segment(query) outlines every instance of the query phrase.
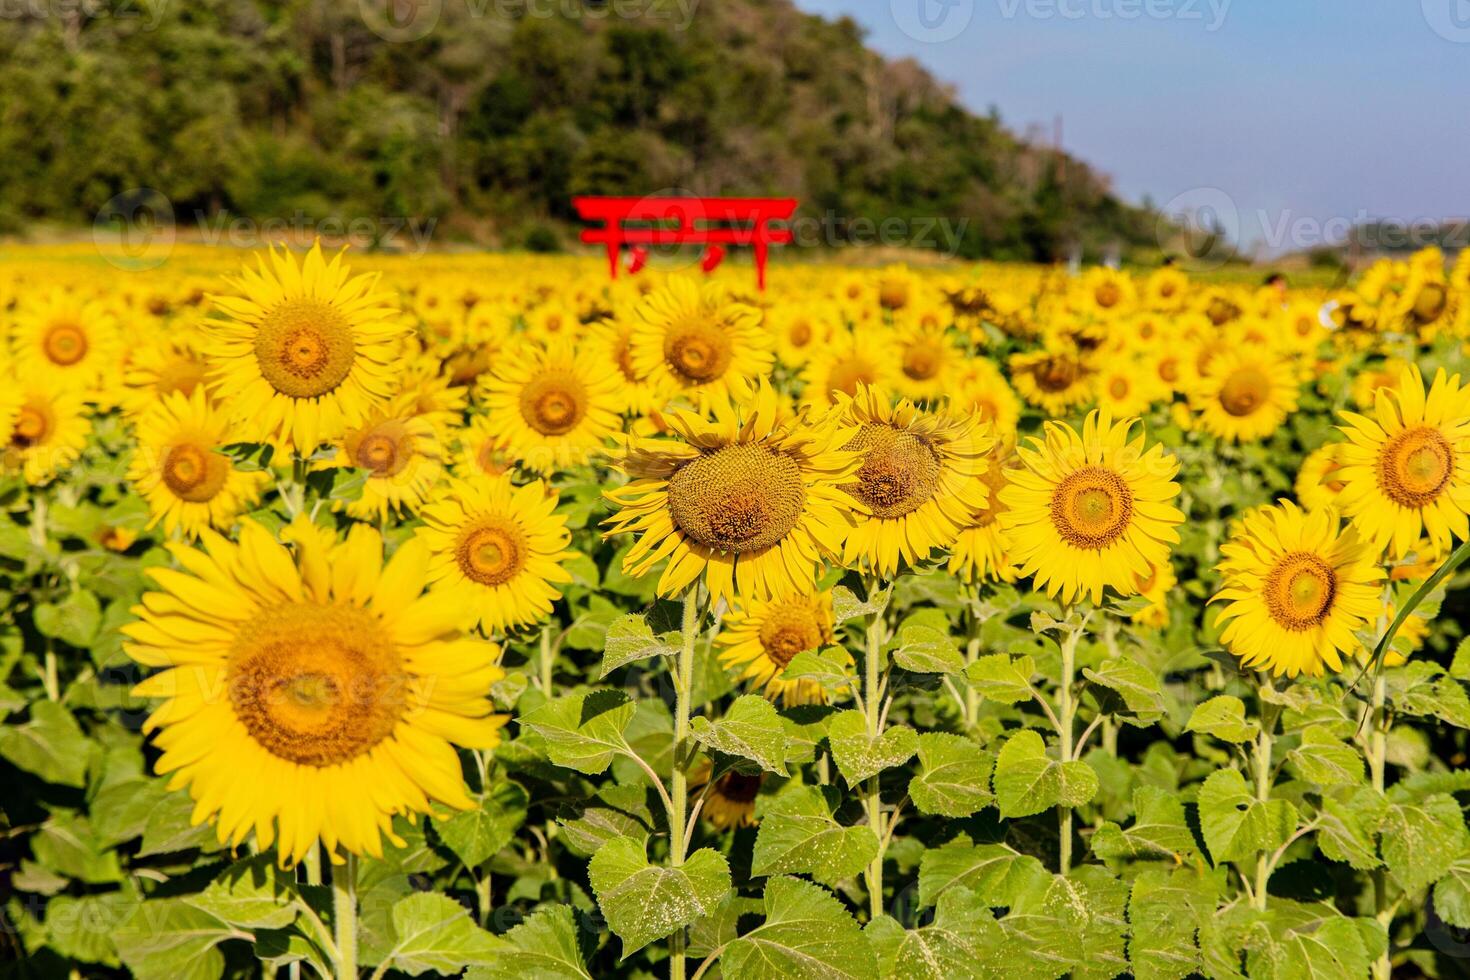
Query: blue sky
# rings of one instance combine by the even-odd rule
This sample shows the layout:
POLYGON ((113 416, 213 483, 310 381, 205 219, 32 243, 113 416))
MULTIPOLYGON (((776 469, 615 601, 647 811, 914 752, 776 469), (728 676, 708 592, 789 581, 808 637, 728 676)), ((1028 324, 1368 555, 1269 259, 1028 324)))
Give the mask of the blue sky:
POLYGON ((1241 240, 1286 251, 1365 215, 1399 222, 1470 215, 1470 122, 1464 111, 1470 88, 1470 0, 795 0, 805 10, 830 16, 847 14, 869 29, 869 43, 886 55, 913 56, 957 89, 962 101, 979 112, 995 106, 1007 124, 1018 131, 1063 116, 1063 146, 1108 173, 1124 198, 1163 205, 1183 194, 1183 204, 1234 209, 1241 240))

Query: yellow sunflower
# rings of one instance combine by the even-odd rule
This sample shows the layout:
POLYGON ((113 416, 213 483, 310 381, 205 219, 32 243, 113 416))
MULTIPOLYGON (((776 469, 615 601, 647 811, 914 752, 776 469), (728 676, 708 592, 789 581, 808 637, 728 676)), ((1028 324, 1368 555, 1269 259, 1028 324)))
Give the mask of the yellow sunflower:
POLYGON ((106 377, 120 368, 121 343, 114 314, 101 302, 58 290, 32 304, 21 303, 14 312, 10 338, 15 374, 29 383, 53 389, 64 389, 93 395, 106 377))
POLYGON ((814 410, 823 410, 831 407, 839 394, 855 395, 860 385, 882 386, 896 381, 898 356, 887 333, 878 327, 861 327, 854 330, 839 331, 829 344, 813 353, 801 372, 803 405, 814 410))
POLYGON ((564 338, 544 347, 529 347, 515 357, 506 357, 481 384, 481 399, 488 411, 488 429, 517 463, 536 473, 549 473, 588 462, 605 451, 608 438, 620 429, 619 379, 590 347, 580 352, 564 338))
POLYGON ((219 449, 231 441, 229 423, 223 413, 210 405, 203 387, 197 385, 189 396, 177 391, 166 396, 140 418, 136 428, 137 447, 129 467, 128 478, 147 503, 151 515, 150 528, 161 522, 169 535, 179 532, 196 540, 205 527, 227 532, 237 517, 253 505, 270 477, 264 472, 239 472, 219 449))
POLYGON ((73 464, 80 456, 92 428, 82 391, 27 385, 19 388, 18 398, 12 393, 12 424, 8 427, 9 437, 3 452, 4 470, 21 473, 28 484, 39 485, 47 482, 57 473, 73 464))
POLYGON ((1245 518, 1241 535, 1221 547, 1222 588, 1210 601, 1226 603, 1216 623, 1225 625, 1220 640, 1249 668, 1267 669, 1277 676, 1323 675, 1325 665, 1340 671, 1343 653, 1353 654, 1361 645, 1353 632, 1381 611, 1382 569, 1376 565, 1376 551, 1350 527, 1343 529, 1337 511, 1330 507, 1307 513, 1287 500, 1277 506, 1260 508, 1245 518))
POLYGON ((229 318, 207 320, 203 351, 210 366, 210 391, 238 423, 242 440, 277 442, 304 455, 356 425, 397 390, 397 364, 407 332, 373 274, 350 277, 340 254, 325 262, 318 243, 300 264, 287 250, 273 251, 232 283, 243 295, 212 297, 217 308, 229 318))
POLYGON ((438 431, 427 416, 413 414, 414 398, 400 396, 382 408, 375 410, 358 426, 351 428, 336 442, 334 454, 320 464, 322 468, 353 467, 367 471, 361 496, 346 503, 344 510, 353 517, 383 519, 392 514, 417 512, 430 497, 444 475, 445 452, 438 431))
POLYGON ((635 368, 632 356, 632 343, 635 327, 631 320, 616 319, 595 324, 588 328, 587 345, 596 352, 597 362, 602 365, 616 364, 621 375, 621 383, 618 387, 620 398, 620 411, 636 415, 643 414, 662 408, 668 401, 669 389, 661 386, 635 368))
POLYGON ((1077 286, 1074 296, 1074 306, 1078 312, 1089 314, 1100 319, 1112 320, 1132 313, 1136 306, 1137 291, 1129 273, 1100 266, 1089 268, 1077 286))
POLYGON ((1410 366, 1395 389, 1379 391, 1373 418, 1343 411, 1348 442, 1339 445, 1337 478, 1344 485, 1338 497, 1340 507, 1367 541, 1396 560, 1408 554, 1423 533, 1436 550, 1448 550, 1452 540, 1470 537, 1470 390, 1459 386, 1459 375, 1449 376, 1441 368, 1427 394, 1418 367, 1410 366))
POLYGON ((831 591, 790 593, 773 599, 736 599, 721 622, 721 630, 714 640, 721 664, 728 669, 744 668, 739 678, 764 687, 764 695, 771 700, 780 698, 785 705, 826 703, 826 695, 820 684, 810 680, 787 681, 781 676, 797 654, 829 645, 834 641, 834 621, 831 591))
POLYGON ((821 351, 839 331, 839 326, 823 306, 812 303, 795 302, 779 305, 767 314, 766 323, 774 339, 775 348, 782 364, 795 369, 806 363, 814 353, 821 351))
POLYGON ((1139 360, 1129 357, 1113 356, 1093 377, 1092 382, 1098 407, 1113 417, 1124 418, 1142 415, 1148 412, 1154 404, 1166 398, 1170 393, 1150 370, 1139 360))
POLYGON ((1012 582, 1017 576, 1010 557, 1008 539, 998 520, 1005 507, 999 493, 1006 486, 1009 469, 1007 463, 1013 454, 1013 447, 1007 443, 998 446, 987 458, 987 466, 980 478, 986 489, 987 498, 985 506, 973 514, 970 524, 961 529, 950 550, 947 571, 967 583, 990 580, 1012 582))
POLYGON ((424 525, 419 532, 431 555, 427 573, 436 589, 454 594, 459 607, 468 611, 485 632, 497 632, 544 619, 562 593, 552 584, 572 581, 561 563, 573 556, 564 516, 554 514, 559 499, 539 481, 518 488, 512 485, 508 476, 451 481, 447 494, 422 510, 424 525))
POLYGON ((608 520, 607 536, 632 532, 639 537, 624 559, 624 572, 639 577, 667 558, 657 589, 660 595, 676 595, 704 572, 713 601, 740 596, 762 600, 774 594, 809 591, 822 557, 840 557, 844 540, 853 523, 854 501, 841 489, 858 471, 860 454, 839 449, 854 434, 830 414, 814 422, 778 423, 783 408, 776 394, 763 379, 750 405, 717 407, 713 421, 683 410, 664 413, 662 419, 680 439, 632 439, 618 466, 632 481, 604 495, 620 510, 608 520))
POLYGON ((1093 396, 1091 371, 1079 352, 1068 347, 1055 350, 1041 350, 1010 355, 1009 364, 1011 378, 1017 391, 1026 402, 1041 408, 1049 415, 1060 416, 1067 414, 1070 409, 1090 401, 1093 396))
POLYGON ((840 396, 836 410, 844 425, 859 427, 844 449, 861 453, 861 466, 843 489, 859 504, 857 522, 845 541, 843 563, 891 577, 903 562, 912 565, 928 557, 932 549, 949 547, 977 510, 987 506, 986 484, 981 480, 994 439, 990 427, 972 417, 923 412, 905 398, 895 406, 883 390, 861 385, 855 397, 840 396))
POLYGON ((454 471, 456 476, 467 479, 476 474, 493 478, 509 472, 514 467, 505 446, 504 439, 495 432, 496 428, 486 415, 472 417, 468 425, 458 431, 459 449, 454 459, 454 471))
POLYGON ((1294 493, 1300 505, 1309 512, 1327 506, 1338 506, 1338 496, 1343 486, 1340 477, 1338 455, 1340 444, 1330 443, 1314 450, 1304 458, 1294 484, 1294 493))
POLYGON ((1211 357, 1208 370, 1199 378, 1190 392, 1191 405, 1198 414, 1199 426, 1217 438, 1234 442, 1257 441, 1271 436, 1297 406, 1299 394, 1298 380, 1290 362, 1263 348, 1232 348, 1211 357))
POLYGON ((1015 433, 1021 411, 1020 401, 995 363, 985 357, 973 356, 965 359, 955 379, 954 387, 949 396, 949 405, 954 410, 975 415, 980 421, 990 423, 998 438, 1010 438, 1015 433))
POLYGON ((710 785, 713 768, 709 760, 705 760, 690 773, 689 784, 691 792, 697 791, 703 803, 699 813, 719 830, 756 826, 757 822, 755 815, 755 802, 764 780, 764 772, 746 774, 733 769, 722 774, 710 785))
POLYGON ((197 349, 197 338, 190 334, 160 337, 131 351, 124 374, 124 389, 121 402, 125 412, 134 417, 140 416, 162 399, 176 391, 190 397, 197 388, 203 388, 208 368, 206 361, 197 349))
POLYGON ((406 541, 385 566, 380 535, 365 525, 355 525, 344 543, 300 517, 283 534, 295 555, 252 520, 243 522, 238 545, 207 529, 202 532, 204 551, 176 543, 169 546, 182 569, 148 569, 159 590, 147 593, 134 611, 140 620, 123 627, 128 655, 145 666, 163 669, 134 688, 138 696, 165 699, 144 724, 160 751, 157 773, 172 774, 169 789, 187 788, 195 801, 193 823, 213 822, 220 842, 239 847, 252 833, 260 850, 275 846, 282 864, 295 864, 321 841, 328 849, 382 856, 382 835, 402 846, 391 830, 394 814, 428 812, 432 801, 467 810, 475 804, 466 792, 456 745, 484 750, 498 745, 503 717, 490 713, 489 687, 503 676, 496 645, 462 636, 459 604, 449 595, 422 595, 429 555, 422 542, 406 541))
POLYGON ((1162 312, 1178 312, 1188 301, 1189 277, 1182 271, 1174 267, 1162 267, 1150 274, 1144 285, 1145 303, 1150 310, 1162 312))
POLYGON ((661 390, 690 399, 701 409, 748 393, 755 378, 769 375, 774 361, 758 309, 734 300, 717 282, 700 286, 688 278, 674 277, 637 306, 631 357, 634 370, 661 390))
POLYGON ((1008 484, 999 494, 1006 509, 998 517, 1011 545, 1011 557, 1021 575, 1035 575, 1035 586, 1069 604, 1086 594, 1099 603, 1107 586, 1124 596, 1137 593, 1139 579, 1166 562, 1184 515, 1169 503, 1181 490, 1173 480, 1179 463, 1158 444, 1145 449, 1145 435, 1129 440, 1137 419, 1115 423, 1095 410, 1087 416, 1081 433, 1062 422, 1047 422, 1044 440, 1032 438, 1018 451, 1025 468, 1008 472, 1008 484))
POLYGON ((895 342, 899 358, 899 370, 895 378, 895 387, 903 395, 918 401, 937 400, 946 394, 965 357, 943 326, 914 325, 898 331, 895 342))
POLYGON ((1177 578, 1170 563, 1166 562, 1151 566, 1148 573, 1138 576, 1136 590, 1139 595, 1148 600, 1148 604, 1131 614, 1130 620, 1138 625, 1162 628, 1169 624, 1168 596, 1177 584, 1177 578))

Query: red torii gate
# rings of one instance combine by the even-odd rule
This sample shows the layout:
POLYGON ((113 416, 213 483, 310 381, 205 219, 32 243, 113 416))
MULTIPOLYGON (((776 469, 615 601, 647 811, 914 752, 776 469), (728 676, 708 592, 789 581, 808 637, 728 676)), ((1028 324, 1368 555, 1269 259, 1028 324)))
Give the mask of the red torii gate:
POLYGON ((789 229, 771 229, 770 221, 788 220, 799 203, 793 198, 609 197, 582 197, 573 197, 572 202, 582 220, 604 222, 602 226, 581 231, 581 242, 606 245, 612 279, 617 279, 620 250, 624 244, 634 246, 638 254, 632 270, 636 273, 647 256, 642 246, 698 243, 708 245, 702 265, 706 273, 716 267, 724 256, 722 245, 750 245, 753 249, 759 288, 764 291, 766 262, 770 245, 790 244, 793 236, 789 229), (640 226, 626 227, 625 222, 635 222, 640 226))

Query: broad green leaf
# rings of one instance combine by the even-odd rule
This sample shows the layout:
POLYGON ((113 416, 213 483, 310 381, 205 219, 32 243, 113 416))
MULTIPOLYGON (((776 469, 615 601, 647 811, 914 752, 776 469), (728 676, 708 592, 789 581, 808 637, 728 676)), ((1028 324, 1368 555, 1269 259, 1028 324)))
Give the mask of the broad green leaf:
POLYGON ((540 980, 591 980, 579 939, 579 931, 575 910, 566 904, 541 908, 501 937, 506 943, 487 955, 485 965, 471 968, 465 974, 465 980, 499 980, 506 977, 534 977, 540 980))
POLYGON ((698 961, 722 949, 738 937, 741 919, 745 917, 760 916, 764 910, 760 898, 745 897, 732 890, 713 912, 701 918, 689 929, 687 950, 689 956, 698 961))
POLYGON ((89 743, 69 711, 58 703, 51 701, 39 701, 31 703, 29 720, 22 725, 7 724, 0 728, 0 755, 20 769, 35 775, 48 782, 71 787, 82 787, 85 783, 89 743))
POLYGON ((453 816, 428 823, 435 835, 468 867, 474 868, 484 863, 509 842, 525 819, 529 799, 525 790, 515 782, 500 779, 490 793, 473 794, 474 808, 463 811, 453 811, 453 816))
POLYGON ((1039 733, 1024 728, 1012 735, 997 755, 993 780, 996 802, 1002 816, 1010 818, 1039 813, 1058 805, 1076 807, 1087 803, 1097 792, 1099 784, 1096 772, 1083 761, 1058 762, 1048 757, 1045 744, 1039 733))
POLYGON ((521 724, 540 735, 546 742, 547 754, 553 763, 591 776, 603 772, 616 754, 628 750, 623 734, 636 710, 636 706, 623 691, 601 690, 564 696, 551 701, 521 718, 521 724))
POLYGON ((1449 672, 1451 677, 1461 680, 1470 680, 1470 637, 1465 637, 1458 645, 1453 656, 1449 672))
POLYGON ((1433 904, 1435 912, 1443 922, 1457 929, 1470 929, 1470 860, 1462 858, 1451 865, 1444 877, 1440 878, 1433 886, 1433 904))
POLYGON ((1356 749, 1340 741, 1327 729, 1321 726, 1310 726, 1301 732, 1302 742, 1300 746, 1287 753, 1287 761, 1302 780, 1323 787, 1359 785, 1364 781, 1364 768, 1362 756, 1356 749))
POLYGON ((413 976, 431 972, 455 976, 468 964, 488 964, 506 945, 504 941, 479 928, 471 919, 463 906, 445 895, 419 891, 400 899, 392 907, 391 916, 395 938, 393 946, 384 961, 395 969, 413 976))
POLYGON ((993 801, 989 786, 994 759, 972 741, 960 736, 943 733, 923 733, 918 738, 919 769, 909 783, 909 796, 921 813, 953 817, 970 816, 993 801))
POLYGON ((1316 905, 1296 912, 1287 903, 1277 903, 1271 929, 1255 931, 1254 936, 1264 935, 1264 941, 1247 951, 1246 973, 1254 980, 1312 980, 1319 977, 1363 977, 1367 975, 1372 961, 1361 929, 1356 921, 1316 905))
POLYGON ((948 633, 927 625, 906 625, 900 630, 892 656, 895 663, 906 670, 919 673, 957 674, 965 669, 964 660, 957 646, 948 633))
POLYGON ((1262 851, 1270 851, 1282 845, 1296 828, 1298 814, 1295 807, 1286 800, 1258 801, 1240 772, 1234 769, 1220 769, 1211 774, 1200 788, 1198 802, 1201 830, 1213 864, 1247 859, 1262 851))
POLYGON ((1118 715, 1128 721, 1144 725, 1151 724, 1162 718, 1165 710, 1162 691, 1157 674, 1131 659, 1120 657, 1104 661, 1096 670, 1084 668, 1082 673, 1090 681, 1104 690, 1094 692, 1103 711, 1118 715))
POLYGON ((1373 870, 1381 865, 1369 827, 1377 825, 1381 818, 1379 801, 1370 798, 1374 791, 1367 790, 1345 803, 1331 798, 1324 799, 1316 820, 1318 824, 1317 843, 1324 856, 1332 860, 1344 862, 1361 871, 1373 870), (1371 805, 1374 812, 1365 814, 1363 808, 1371 805))
POLYGON ((1166 859, 1179 863, 1195 852, 1195 841, 1187 822, 1183 803, 1176 794, 1151 786, 1139 786, 1133 792, 1134 821, 1126 830, 1111 822, 1104 822, 1093 834, 1090 843, 1092 852, 1104 860, 1121 859, 1166 859))
POLYGON ((832 809, 819 787, 790 786, 769 800, 763 809, 752 856, 751 874, 758 877, 803 872, 822 882, 835 883, 864 869, 878 852, 878 842, 869 826, 843 826, 832 816, 832 809))
POLYGON ((1013 704, 1028 700, 1033 696, 1029 681, 1036 671, 1034 659, 1030 656, 1011 657, 1007 654, 1001 653, 980 657, 967 668, 966 675, 973 687, 986 699, 1005 704, 1013 704))
POLYGON ((1204 733, 1224 741, 1238 744, 1254 740, 1259 735, 1259 726, 1257 722, 1245 719, 1245 705, 1240 699, 1229 695, 1221 695, 1203 702, 1195 707, 1186 726, 1187 731, 1204 733))
POLYGON ((833 611, 835 621, 840 624, 859 617, 882 613, 887 607, 893 591, 892 583, 866 600, 859 600, 851 590, 841 585, 834 587, 832 591, 833 611))
POLYGON ((806 680, 820 685, 832 700, 847 697, 853 681, 852 658, 840 647, 830 646, 819 650, 811 650, 798 653, 787 666, 781 678, 788 681, 806 680))
POLYGON ((202 892, 184 899, 188 904, 203 911, 228 924, 243 929, 281 929, 291 924, 304 906, 292 878, 282 873, 277 867, 273 855, 266 854, 242 860, 231 866, 202 892))
POLYGON ((138 980, 216 980, 224 971, 224 957, 216 947, 221 942, 232 939, 252 939, 251 934, 236 929, 178 898, 148 900, 138 904, 133 913, 112 935, 120 959, 138 980))
POLYGON ((606 632, 604 654, 598 675, 600 680, 616 669, 638 661, 657 657, 677 655, 681 648, 678 636, 674 634, 656 636, 643 615, 624 615, 612 622, 606 632))
POLYGON ((1197 937, 1199 931, 1216 912, 1220 879, 1217 875, 1186 868, 1147 868, 1133 880, 1128 903, 1130 965, 1136 980, 1178 980, 1205 972, 1197 937))
POLYGON ((57 814, 43 825, 30 839, 32 850, 37 861, 46 868, 72 879, 92 884, 100 884, 121 881, 122 873, 117 853, 103 844, 94 832, 86 818, 72 814, 57 814))
POLYGON ((1419 800, 1396 802, 1391 798, 1380 824, 1382 857, 1393 879, 1406 891, 1414 893, 1426 888, 1448 872, 1449 868, 1470 850, 1470 837, 1467 833, 1463 813, 1454 797, 1444 794, 1434 794, 1419 800))
POLYGON ((728 945, 719 962, 725 980, 767 980, 774 977, 792 980, 870 980, 877 975, 876 955, 869 941, 842 903, 821 887, 788 876, 769 880, 764 893, 766 919, 762 924, 728 945))
POLYGON ((848 709, 834 716, 829 723, 828 738, 834 760, 849 785, 854 785, 886 769, 906 763, 917 752, 918 739, 914 729, 902 726, 890 728, 877 738, 870 736, 867 730, 867 722, 862 712, 848 709))
POLYGON ((80 896, 58 895, 47 902, 45 908, 45 931, 48 944, 64 956, 85 962, 116 967, 119 963, 113 932, 132 915, 140 899, 135 889, 126 887, 122 890, 80 896))
POLYGON ((755 762, 763 769, 786 776, 785 758, 787 742, 784 725, 775 707, 764 697, 757 695, 745 695, 736 699, 721 718, 713 722, 705 716, 695 717, 690 724, 693 738, 714 751, 755 762))
POLYGON ((643 782, 629 785, 610 785, 602 787, 594 799, 563 808, 557 819, 568 847, 579 856, 589 857, 611 840, 618 837, 632 837, 645 842, 652 831, 654 819, 647 801, 647 790, 643 782))
POLYGON ((696 851, 678 868, 649 864, 643 842, 630 838, 613 839, 593 856, 587 871, 600 908, 611 930, 623 941, 623 959, 652 941, 659 940, 712 912, 731 890, 731 879, 725 856, 708 848, 696 851))
POLYGON ((933 922, 918 929, 906 930, 890 917, 882 916, 869 924, 865 931, 877 954, 880 976, 916 980, 961 980, 965 978, 1004 980, 1007 975, 999 950, 1006 937, 983 900, 971 890, 954 887, 939 897, 933 922))
POLYGON ((919 876, 919 903, 925 906, 932 905, 948 889, 957 887, 971 889, 993 908, 1014 906, 1021 896, 1045 885, 1050 875, 1037 858, 1019 853, 1004 845, 957 842, 923 852, 919 876))
POLYGON ((101 608, 97 597, 91 592, 83 589, 71 593, 59 604, 42 603, 36 606, 34 616, 36 628, 42 635, 58 639, 78 649, 88 649, 96 637, 101 620, 101 608))

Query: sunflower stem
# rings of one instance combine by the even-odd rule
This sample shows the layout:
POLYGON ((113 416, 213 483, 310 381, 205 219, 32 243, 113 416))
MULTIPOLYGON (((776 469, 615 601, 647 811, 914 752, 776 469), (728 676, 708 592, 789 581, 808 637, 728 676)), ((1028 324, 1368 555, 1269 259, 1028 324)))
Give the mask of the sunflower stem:
MULTIPOLYGON (((674 752, 670 799, 670 865, 679 868, 684 862, 687 850, 686 817, 688 810, 688 787, 684 756, 684 745, 688 738, 694 650, 699 628, 699 587, 696 582, 685 594, 681 627, 682 644, 676 668, 675 687, 674 752)), ((686 933, 681 927, 669 937, 671 980, 684 980, 686 973, 686 933)))
MULTIPOLYGON (((1368 761, 1371 781, 1374 790, 1381 796, 1385 789, 1385 779, 1388 723, 1385 709, 1386 697, 1386 676, 1380 668, 1375 677, 1372 699, 1372 728, 1368 761)), ((1372 871, 1372 878, 1375 917, 1387 930, 1392 918, 1392 908, 1388 899, 1387 879, 1385 869, 1380 866, 1372 871)), ((1387 980, 1391 975, 1391 964, 1387 950, 1374 964, 1372 976, 1377 980, 1387 980)))
MULTIPOLYGON (((1258 692, 1260 711, 1260 728, 1255 749, 1255 781, 1256 799, 1263 807, 1269 803, 1272 784, 1273 745, 1274 739, 1273 732, 1279 709, 1266 700, 1266 692, 1273 690, 1269 679, 1262 675, 1258 692)), ((1254 908, 1264 912, 1267 907, 1267 887, 1272 868, 1272 861, 1264 850, 1258 854, 1252 898, 1254 908)))
MULTIPOLYGON (((967 668, 978 660, 981 649, 981 630, 983 622, 977 610, 980 587, 976 586, 971 594, 968 615, 967 643, 965 655, 967 668)), ((973 731, 978 722, 980 699, 978 689, 971 683, 966 683, 963 706, 966 733, 973 731)))
POLYGON ((543 626, 540 637, 540 656, 538 664, 540 673, 540 682, 543 693, 549 698, 554 697, 554 666, 555 654, 552 649, 551 636, 551 624, 543 626))
POLYGON ((357 900, 356 896, 357 860, 355 855, 348 853, 345 857, 344 864, 333 869, 332 879, 335 943, 337 950, 337 980, 354 980, 358 977, 357 960, 357 900))
MULTIPOLYGON (((1061 671, 1059 692, 1058 730, 1060 738, 1060 755, 1063 762, 1071 762, 1073 753, 1073 733, 1076 709, 1073 697, 1076 651, 1082 635, 1082 626, 1078 625, 1066 633, 1061 642, 1061 671)), ((1059 873, 1064 876, 1070 874, 1072 859, 1073 812, 1070 806, 1059 805, 1059 873)))
MULTIPOLYGON (((883 722, 883 714, 881 708, 881 654, 883 639, 882 610, 869 613, 865 636, 865 706, 870 738, 880 738, 883 722)), ((885 847, 885 834, 879 777, 875 774, 865 782, 863 791, 865 808, 871 828, 880 845, 865 874, 865 882, 869 895, 870 921, 877 919, 883 913, 883 867, 885 847)), ((868 582, 868 599, 876 594, 878 588, 876 578, 868 582)))

